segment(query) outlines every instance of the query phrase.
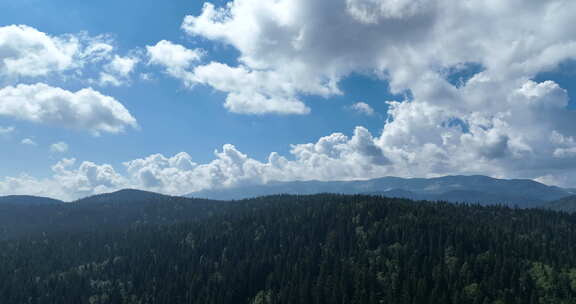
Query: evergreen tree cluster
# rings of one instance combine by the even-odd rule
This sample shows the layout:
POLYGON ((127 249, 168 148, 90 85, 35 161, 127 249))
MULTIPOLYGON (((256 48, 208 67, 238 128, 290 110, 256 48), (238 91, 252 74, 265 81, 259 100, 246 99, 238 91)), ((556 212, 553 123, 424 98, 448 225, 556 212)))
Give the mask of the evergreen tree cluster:
POLYGON ((0 242, 0 303, 28 303, 153 304, 194 303, 212 304, 331 303, 353 304, 376 303, 410 304, 431 303, 453 304, 540 303, 576 303, 576 215, 544 210, 523 210, 500 206, 461 205, 438 202, 418 202, 374 196, 321 194, 309 196, 276 195, 218 205, 219 213, 206 208, 211 214, 175 224, 148 223, 113 229, 38 235, 0 242))

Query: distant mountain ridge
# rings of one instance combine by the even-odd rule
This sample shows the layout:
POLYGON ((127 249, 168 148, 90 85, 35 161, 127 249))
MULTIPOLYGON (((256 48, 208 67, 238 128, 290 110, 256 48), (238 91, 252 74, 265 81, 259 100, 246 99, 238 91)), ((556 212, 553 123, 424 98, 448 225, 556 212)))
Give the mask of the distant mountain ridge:
POLYGON ((123 189, 117 191, 93 195, 70 202, 66 202, 61 200, 45 197, 26 195, 14 195, 0 196, 0 204, 34 205, 46 205, 68 203, 91 204, 117 202, 143 202, 157 200, 164 200, 172 198, 178 198, 181 196, 172 196, 148 191, 133 189, 123 189))
POLYGON ((486 204, 503 204, 522 207, 537 207, 547 202, 555 200, 571 195, 570 191, 554 186, 549 186, 529 179, 498 179, 480 175, 469 176, 459 175, 434 178, 410 178, 388 177, 358 181, 331 181, 325 182, 317 181, 274 182, 264 185, 258 185, 193 192, 186 196, 222 200, 234 200, 273 194, 305 194, 328 193, 355 194, 369 194, 420 200, 440 200, 452 202, 462 202, 486 204))
MULTIPOLYGON (((576 211, 576 205, 572 208, 569 203, 563 201, 547 206, 549 202, 555 202, 561 199, 574 195, 574 191, 544 184, 529 179, 498 179, 480 175, 465 176, 460 175, 432 178, 410 178, 386 177, 368 180, 352 181, 311 181, 273 182, 263 185, 254 185, 222 189, 205 190, 191 193, 185 197, 218 200, 236 200, 268 195, 283 194, 311 194, 326 193, 379 195, 396 198, 405 198, 415 200, 423 200, 490 204, 501 204, 525 208, 536 207, 576 211)), ((125 189, 114 192, 94 195, 71 202, 75 204, 96 204, 116 202, 121 204, 157 201, 177 200, 182 197, 166 195, 147 191, 131 189, 125 189)), ((0 197, 0 204, 37 205, 48 205, 65 203, 59 200, 43 197, 18 195, 0 197)))

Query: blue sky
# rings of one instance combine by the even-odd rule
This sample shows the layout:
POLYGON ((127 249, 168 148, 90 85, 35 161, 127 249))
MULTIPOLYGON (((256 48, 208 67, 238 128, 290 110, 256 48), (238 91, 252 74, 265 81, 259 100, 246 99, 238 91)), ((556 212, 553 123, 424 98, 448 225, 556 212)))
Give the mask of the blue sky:
MULTIPOLYGON (((161 76, 159 68, 150 68, 157 76, 153 82, 135 81, 131 86, 116 88, 107 88, 101 91, 118 98, 137 118, 142 130, 132 130, 120 135, 107 135, 95 138, 81 131, 41 127, 4 118, 1 124, 14 126, 20 131, 12 140, 18 141, 21 137, 32 138, 40 145, 45 146, 57 141, 64 141, 70 144, 69 155, 80 159, 88 159, 99 163, 106 162, 118 165, 125 161, 155 153, 171 155, 183 151, 189 152, 196 161, 205 162, 212 159, 214 150, 226 143, 232 143, 257 159, 264 160, 271 151, 288 152, 290 144, 313 141, 324 135, 336 132, 350 133, 356 125, 362 124, 376 131, 382 128, 384 115, 370 117, 349 111, 345 108, 356 102, 361 101, 371 104, 381 113, 385 113, 386 105, 384 101, 390 99, 386 84, 372 77, 355 75, 345 80, 341 85, 346 95, 333 98, 311 98, 312 115, 294 116, 275 115, 271 116, 230 114, 222 106, 221 100, 226 96, 208 87, 198 86, 192 89, 185 88, 179 81, 161 76)), ((210 50, 210 56, 220 61, 234 63, 238 54, 233 48, 222 44, 186 37, 179 28, 185 15, 200 13, 202 3, 198 1, 120 1, 78 2, 62 1, 19 1, 0 4, 0 19, 5 25, 26 24, 53 35, 86 32, 92 35, 112 35, 120 52, 128 52, 134 49, 140 49, 164 39, 184 44, 190 47, 200 47, 210 50)), ((4 160, 23 158, 27 160, 8 163, 3 175, 17 175, 23 171, 35 175, 48 175, 55 156, 49 154, 45 148, 11 145, 1 152, 4 160)), ((66 87, 72 89, 83 88, 82 84, 67 82, 66 87)))
POLYGON ((573 186, 576 146, 574 120, 576 33, 569 28, 571 1, 558 1, 521 7, 473 2, 470 7, 439 0, 433 6, 421 1, 358 0, 309 3, 299 0, 282 0, 263 3, 255 0, 217 1, 57 1, 23 0, 0 3, 0 85, 0 153, 1 165, 0 194, 22 193, 54 196, 67 199, 128 187, 178 194, 209 188, 230 187, 279 180, 347 180, 392 175, 410 177, 455 174, 482 174, 506 178, 528 178, 563 186, 573 186), (533 20, 546 19, 545 10, 556 19, 543 25, 533 20), (497 28, 499 35, 488 35, 487 21, 497 28), (93 102, 92 112, 83 115, 83 103, 93 102), (22 112, 24 99, 37 110, 22 112), (77 92, 89 89, 92 100, 77 92), (89 53, 98 45, 107 51, 89 53), (42 94, 56 94, 55 99, 44 99, 42 94), (16 69, 8 64, 9 60, 18 60, 16 69), (104 81, 104 73, 114 80, 104 81))

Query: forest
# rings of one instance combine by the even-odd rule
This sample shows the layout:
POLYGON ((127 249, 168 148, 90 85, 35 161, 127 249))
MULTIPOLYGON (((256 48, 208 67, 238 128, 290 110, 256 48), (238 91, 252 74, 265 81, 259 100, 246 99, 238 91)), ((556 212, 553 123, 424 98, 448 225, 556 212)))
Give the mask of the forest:
POLYGON ((140 304, 203 303, 207 304, 336 303, 348 304, 381 303, 409 304, 432 303, 472 304, 523 303, 576 303, 576 215, 557 211, 439 202, 418 202, 379 196, 321 194, 317 195, 278 195, 228 202, 174 198, 158 196, 139 203, 117 201, 104 197, 94 202, 76 202, 77 206, 59 205, 22 207, 2 205, 3 215, 26 214, 37 221, 36 225, 20 226, 23 230, 3 228, 6 232, 0 244, 0 302, 4 304, 42 303, 140 304), (43 210, 35 217, 34 210, 43 210))

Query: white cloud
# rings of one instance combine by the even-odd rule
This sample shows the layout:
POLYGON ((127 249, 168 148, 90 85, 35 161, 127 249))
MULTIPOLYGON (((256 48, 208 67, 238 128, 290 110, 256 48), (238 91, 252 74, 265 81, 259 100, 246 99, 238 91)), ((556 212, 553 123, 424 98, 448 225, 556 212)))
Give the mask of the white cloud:
POLYGON ((98 165, 91 162, 84 162, 77 164, 76 159, 63 159, 52 167, 53 176, 45 179, 38 179, 26 174, 23 174, 17 177, 6 177, 0 180, 0 194, 19 194, 45 196, 67 200, 71 200, 90 195, 108 192, 122 188, 126 183, 123 179, 111 166, 106 164, 98 165))
POLYGON ((91 162, 84 162, 78 165, 74 159, 64 159, 52 167, 54 174, 52 178, 44 180, 38 180, 26 175, 21 177, 0 179, 0 194, 15 193, 30 193, 66 199, 74 199, 83 196, 126 188, 136 188, 173 194, 185 194, 197 190, 253 184, 259 184, 274 180, 305 180, 310 179, 329 180, 337 176, 341 179, 355 179, 379 176, 387 170, 390 160, 383 156, 381 148, 375 145, 374 139, 366 129, 358 127, 351 138, 339 133, 322 138, 315 144, 294 145, 292 149, 294 160, 290 160, 275 153, 271 153, 267 162, 261 162, 251 158, 238 150, 232 145, 224 145, 221 151, 215 151, 215 159, 207 163, 201 164, 194 162, 189 154, 183 152, 170 157, 157 154, 140 159, 125 162, 126 174, 122 175, 110 165, 98 165, 91 162))
POLYGON ((123 177, 115 171, 111 165, 106 164, 100 165, 87 161, 85 161, 75 167, 76 159, 63 159, 51 168, 55 173, 53 180, 62 185, 58 189, 67 196, 82 197, 80 196, 106 192, 117 189, 126 183, 123 177))
POLYGON ((104 86, 118 86, 130 83, 131 74, 140 60, 138 52, 133 50, 129 56, 118 56, 114 40, 110 35, 103 35, 91 36, 84 31, 76 34, 50 35, 28 25, 10 25, 0 27, 0 78, 7 83, 17 83, 28 78, 44 81, 52 80, 56 76, 65 81, 74 80, 104 86))
MULTIPOLYGON (((200 15, 185 17, 182 27, 187 34, 232 46, 239 51, 239 66, 231 67, 215 62, 194 68, 194 74, 201 82, 228 93, 226 106, 233 111, 251 113, 258 109, 262 112, 269 112, 261 104, 270 103, 277 109, 298 100, 300 95, 330 96, 339 93, 338 82, 352 73, 376 75, 389 84, 393 93, 401 94, 409 90, 410 101, 390 102, 389 117, 381 134, 376 135, 374 143, 391 162, 386 169, 378 169, 381 173, 406 176, 416 176, 461 173, 482 173, 491 175, 535 178, 546 175, 551 168, 576 169, 576 144, 569 139, 560 143, 550 140, 553 134, 568 138, 576 137, 576 113, 567 109, 568 97, 567 92, 552 81, 538 83, 532 80, 538 73, 556 68, 562 61, 576 58, 576 32, 570 25, 576 14, 576 2, 565 0, 526 3, 516 1, 503 3, 438 0, 430 1, 323 0, 319 1, 285 0, 266 2, 254 0, 236 0, 219 7, 207 2, 200 15), (448 72, 470 73, 470 77, 453 86, 448 72), (227 80, 227 75, 242 75, 242 81, 227 80), (481 67, 476 71, 465 71, 472 66, 481 67), (259 105, 252 107, 254 100, 261 100, 259 105), (201 77, 204 67, 210 72, 201 77)), ((334 178, 346 177, 335 173, 334 178)))
POLYGON ((369 116, 373 116, 375 113, 374 109, 368 104, 364 102, 357 102, 350 107, 353 111, 357 112, 357 113, 369 116))
POLYGON ((108 64, 104 65, 104 71, 100 73, 99 85, 107 86, 105 85, 119 86, 128 83, 130 79, 130 76, 141 59, 135 56, 131 57, 130 56, 124 57, 116 55, 114 57, 108 64))
POLYGON ((62 71, 71 68, 74 64, 74 56, 79 50, 80 46, 78 41, 72 37, 51 37, 31 27, 23 25, 12 25, 8 26, 0 27, 0 73, 5 76, 17 77, 20 76, 38 76, 45 75, 51 72, 62 71))
POLYGON ((53 175, 51 178, 43 179, 38 179, 26 174, 16 177, 7 177, 0 180, 0 194, 20 194, 45 196, 67 200, 71 200, 94 194, 109 192, 120 188, 126 184, 122 176, 115 172, 111 166, 106 164, 101 165, 97 165, 91 162, 83 162, 78 165, 75 159, 63 159, 52 167, 53 175))
POLYGON ((76 55, 77 64, 82 65, 88 62, 102 62, 111 60, 113 54, 115 50, 114 44, 114 40, 111 36, 107 35, 89 36, 86 32, 82 32, 76 35, 67 34, 68 37, 72 37, 80 43, 81 47, 76 55))
POLYGON ((288 76, 284 84, 295 87, 294 93, 320 91, 325 95, 338 94, 337 84, 339 80, 353 72, 372 72, 389 77, 395 91, 410 89, 434 75, 443 68, 467 62, 477 62, 487 67, 491 74, 515 77, 531 75, 540 70, 552 68, 563 59, 574 57, 576 49, 572 31, 568 30, 574 4, 567 0, 550 1, 526 5, 516 2, 504 5, 493 2, 455 2, 446 0, 424 1, 327 0, 321 1, 285 0, 266 2, 254 0, 230 1, 221 9, 208 2, 199 16, 187 16, 181 26, 187 33, 231 45, 241 53, 239 58, 245 69, 262 70, 288 76), (305 89, 316 86, 316 90, 305 89))
POLYGON ((231 67, 227 65, 215 62, 205 65, 199 66, 194 69, 192 79, 198 83, 209 85, 218 90, 228 93, 225 104, 225 107, 232 112, 246 114, 264 114, 268 113, 287 114, 306 114, 311 110, 304 103, 294 97, 295 88, 285 81, 285 77, 273 72, 249 70, 244 67, 231 67))
MULTIPOLYGON (((393 103, 392 108, 395 126, 384 130, 380 137, 375 137, 365 128, 357 127, 351 137, 338 132, 321 138, 317 142, 292 145, 290 158, 273 152, 265 162, 255 160, 229 144, 223 146, 221 151, 215 151, 215 159, 204 164, 195 162, 189 154, 182 152, 170 157, 159 154, 124 162, 125 174, 108 164, 100 165, 86 161, 78 164, 75 159, 64 159, 52 167, 54 174, 50 179, 39 180, 26 175, 18 177, 7 177, 0 181, 0 194, 35 194, 67 199, 75 199, 84 196, 126 188, 135 188, 177 195, 185 194, 199 190, 267 183, 273 181, 316 180, 357 180, 391 175, 407 177, 430 177, 455 173, 472 174, 488 174, 496 177, 507 178, 523 177, 564 186, 573 186, 573 170, 562 170, 561 166, 573 163, 575 155, 567 161, 559 158, 557 163, 549 162, 550 168, 542 169, 539 164, 525 164, 525 153, 535 153, 508 137, 503 145, 500 135, 481 129, 470 131, 471 137, 458 126, 446 126, 438 137, 431 127, 442 113, 432 107, 422 111, 412 103, 393 103), (401 110, 397 107, 411 107, 421 119, 417 126, 404 116, 411 111, 401 110), (410 134, 412 128, 417 131, 410 134), (425 136, 432 136, 429 141, 425 136)), ((572 139, 557 137, 555 141, 562 141, 569 146, 572 139)), ((498 124, 497 120, 483 120, 482 124, 498 124)))
POLYGON ((0 84, 11 85, 0 89, 0 97, 3 101, 0 105, 0 114, 26 120, 80 129, 87 129, 96 134, 103 132, 117 133, 129 126, 135 127, 137 122, 119 102, 90 88, 73 93, 47 85, 55 80, 59 82, 67 82, 71 80, 92 85, 112 85, 117 86, 130 83, 130 77, 140 59, 137 51, 133 51, 127 56, 123 57, 115 54, 114 40, 108 35, 91 36, 85 32, 74 34, 50 35, 27 25, 0 26, 0 84), (38 84, 28 84, 35 80, 38 84), (99 79, 91 79, 92 75, 99 79))
POLYGON ((201 49, 189 49, 181 45, 163 40, 152 46, 147 46, 149 64, 162 65, 165 69, 167 74, 183 81, 186 86, 191 87, 198 84, 211 85, 214 89, 228 93, 226 100, 225 107, 232 112, 246 114, 263 114, 268 113, 291 114, 306 114, 311 110, 295 97, 295 88, 286 84, 286 77, 272 71, 253 70, 244 66, 232 67, 215 61, 205 65, 197 65, 205 53, 201 49))
POLYGON ((21 144, 26 145, 33 146, 37 146, 37 143, 33 140, 29 138, 26 138, 21 141, 21 144))
POLYGON ((0 115, 12 117, 37 123, 47 124, 76 129, 88 130, 96 134, 103 132, 116 133, 121 132, 127 127, 137 127, 137 121, 122 104, 113 98, 102 94, 90 88, 83 89, 76 92, 72 92, 57 88, 41 83, 26 85, 11 86, 0 89, 0 115))
POLYGON ((161 65, 165 68, 167 73, 173 77, 181 79, 188 86, 192 86, 194 82, 193 76, 189 70, 192 66, 192 64, 197 62, 203 57, 203 51, 199 49, 193 49, 195 50, 188 49, 181 45, 172 43, 171 41, 162 40, 155 45, 146 47, 149 60, 149 64, 161 65))
POLYGON ((109 70, 114 72, 120 75, 125 76, 129 75, 134 69, 136 65, 139 61, 139 59, 135 57, 123 57, 116 55, 112 61, 107 67, 109 70))
POLYGON ((56 153, 63 153, 67 152, 69 147, 67 143, 63 142, 58 142, 50 145, 50 151, 56 153))
POLYGON ((10 25, 0 27, 0 75, 11 80, 27 77, 34 77, 47 76, 52 73, 59 73, 82 68, 86 63, 102 61, 108 57, 113 50, 108 38, 104 36, 91 37, 84 33, 74 35, 70 34, 57 36, 51 36, 32 27, 24 25, 10 25))

